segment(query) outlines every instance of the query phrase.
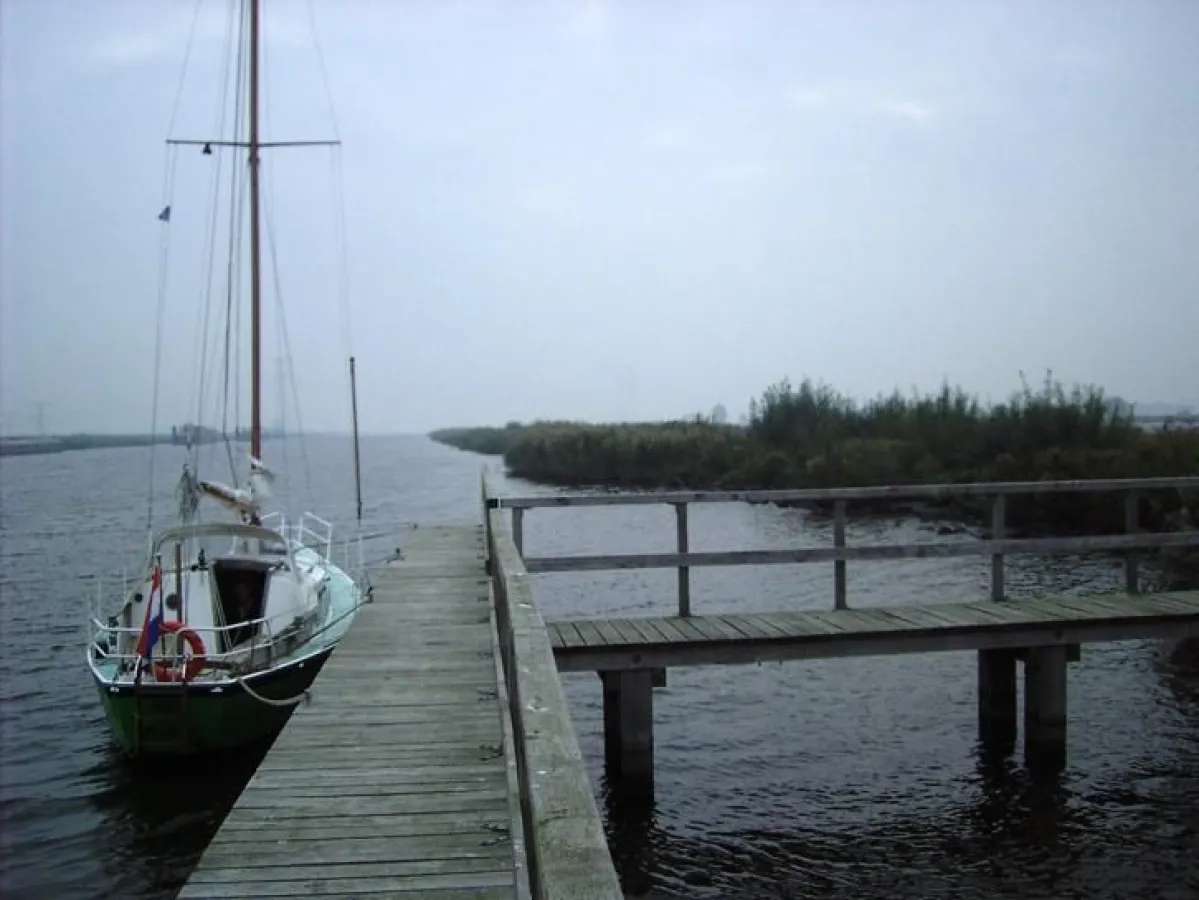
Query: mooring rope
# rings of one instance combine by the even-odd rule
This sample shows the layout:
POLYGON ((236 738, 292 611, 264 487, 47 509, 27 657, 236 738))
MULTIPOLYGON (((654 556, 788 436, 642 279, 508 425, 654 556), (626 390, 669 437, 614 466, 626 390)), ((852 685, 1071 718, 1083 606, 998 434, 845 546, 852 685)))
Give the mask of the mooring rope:
POLYGON ((306 689, 300 694, 294 697, 277 699, 266 697, 249 686, 244 676, 239 676, 234 679, 251 697, 267 705, 275 707, 284 707, 293 706, 308 699, 310 695, 310 690, 306 689))

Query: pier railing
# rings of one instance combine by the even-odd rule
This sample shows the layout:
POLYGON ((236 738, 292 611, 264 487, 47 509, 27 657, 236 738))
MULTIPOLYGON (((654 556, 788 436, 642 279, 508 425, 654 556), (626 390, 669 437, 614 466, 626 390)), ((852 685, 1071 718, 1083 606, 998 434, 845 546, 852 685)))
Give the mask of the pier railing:
POLYGON ((914 558, 991 556, 991 598, 1004 599, 1004 558, 1010 554, 1057 555, 1093 552, 1124 552, 1126 592, 1139 592, 1138 551, 1199 546, 1199 532, 1140 533, 1139 500, 1146 492, 1168 490, 1199 492, 1199 477, 1169 477, 1163 478, 1074 480, 858 487, 808 490, 712 491, 570 494, 492 498, 493 507, 511 510, 512 540, 527 573, 657 568, 678 569, 678 616, 691 616, 690 568, 696 566, 724 566, 832 562, 834 566, 834 609, 848 609, 846 563, 914 558), (675 507, 677 552, 658 553, 550 556, 524 556, 524 514, 531 509, 664 504, 675 507), (832 503, 833 546, 811 548, 689 552, 688 513, 690 503, 739 502, 832 503), (846 538, 847 508, 852 501, 941 500, 966 497, 992 498, 990 536, 984 540, 932 541, 890 545, 848 546, 846 538), (1099 492, 1124 494, 1124 533, 1061 537, 1005 538, 1006 498, 1016 495, 1031 496, 1099 492))
POLYGON ((620 900, 623 896, 559 679, 548 632, 533 598, 531 583, 504 516, 491 494, 484 474, 481 485, 486 554, 506 692, 511 715, 530 888, 534 900, 575 897, 597 900, 620 900))

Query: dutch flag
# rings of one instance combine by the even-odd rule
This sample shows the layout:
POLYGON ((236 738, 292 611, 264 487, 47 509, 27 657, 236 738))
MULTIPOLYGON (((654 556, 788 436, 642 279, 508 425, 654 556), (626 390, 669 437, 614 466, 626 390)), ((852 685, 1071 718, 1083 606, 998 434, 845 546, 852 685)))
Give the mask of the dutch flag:
POLYGON ((137 654, 143 658, 148 659, 152 657, 153 646, 158 640, 164 619, 161 564, 156 560, 152 573, 151 590, 147 603, 144 621, 137 647, 137 654))

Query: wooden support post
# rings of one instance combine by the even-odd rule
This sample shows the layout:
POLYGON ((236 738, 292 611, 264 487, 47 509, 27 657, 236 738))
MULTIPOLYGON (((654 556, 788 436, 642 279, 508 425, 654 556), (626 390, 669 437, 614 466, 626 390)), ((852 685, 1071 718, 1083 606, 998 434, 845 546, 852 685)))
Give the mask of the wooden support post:
POLYGON ((518 552, 523 558, 523 519, 525 510, 521 507, 513 507, 511 510, 511 520, 513 540, 518 552))
POLYGON ((653 669, 603 672, 605 761, 610 780, 618 781, 622 793, 642 799, 652 798, 654 792, 653 739, 653 669))
MULTIPOLYGON (((676 515, 677 549, 678 554, 687 554, 689 545, 687 511, 687 503, 674 503, 676 515)), ((681 565, 678 569, 678 616, 687 617, 691 615, 689 581, 689 567, 681 565)))
MULTIPOLYGON (((667 687, 667 668, 660 667, 649 670, 652 674, 652 684, 654 688, 663 688, 667 687)), ((604 682, 605 671, 597 671, 596 675, 604 682)))
POLYGON ((620 692, 619 671, 600 671, 598 674, 602 683, 603 701, 603 722, 605 767, 610 774, 617 774, 620 769, 620 747, 621 743, 620 718, 620 692))
MULTIPOLYGON (((847 609, 847 560, 839 559, 834 562, 834 603, 835 609, 847 609)), ((837 499, 834 503, 834 526, 833 539, 835 548, 846 548, 846 501, 837 499)))
MULTIPOLYGON (((978 689, 979 740, 985 745, 1006 754, 1014 750, 1017 728, 1016 652, 1005 649, 993 650, 980 650, 977 655, 978 689)), ((1004 601, 1004 558, 1002 554, 993 554, 991 566, 991 600, 998 603, 1004 601)), ((992 510, 992 539, 1002 539, 1005 531, 1005 509, 1004 494, 995 498, 992 510)))
POLYGON ((1067 729, 1066 725, 1067 691, 1067 648, 1063 646, 1029 647, 1025 671, 1025 758, 1027 767, 1031 770, 1055 773, 1063 770, 1066 760, 1067 729))
MULTIPOLYGON (((1129 490, 1125 497, 1125 531, 1129 534, 1134 534, 1139 531, 1139 496, 1136 490, 1129 490)), ((1125 563, 1126 591, 1130 594, 1135 594, 1139 592, 1139 575, 1137 554, 1132 550, 1126 552, 1125 563)))
POLYGON ((653 705, 652 672, 648 670, 635 670, 621 672, 620 720, 621 726, 621 779, 632 793, 642 796, 652 796, 654 784, 653 747, 653 705))
POLYGON ((978 651, 978 694, 979 740, 985 746, 1006 755, 1014 750, 1017 732, 1017 696, 1016 655, 1012 650, 997 649, 978 651))

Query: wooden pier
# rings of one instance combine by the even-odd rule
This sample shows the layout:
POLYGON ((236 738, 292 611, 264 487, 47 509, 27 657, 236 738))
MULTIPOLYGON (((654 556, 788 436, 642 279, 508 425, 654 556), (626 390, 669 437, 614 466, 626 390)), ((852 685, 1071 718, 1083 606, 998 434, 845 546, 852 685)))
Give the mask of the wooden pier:
POLYGON ((611 494, 498 497, 483 478, 481 525, 418 527, 401 536, 403 555, 374 576, 374 593, 226 819, 179 897, 190 898, 313 896, 543 900, 618 900, 622 895, 557 671, 597 671, 602 682, 606 766, 618 788, 644 799, 653 796, 653 693, 670 667, 959 650, 978 652, 979 738, 1005 751, 1013 748, 1017 731, 1017 666, 1024 663, 1024 745, 1028 765, 1060 768, 1065 759, 1067 670, 1082 643, 1199 636, 1199 592, 1141 594, 1137 552, 1199 547, 1199 532, 1139 533, 1138 499, 1154 491, 1199 491, 1199 478, 862 488, 821 491, 611 494), (555 557, 522 556, 524 513, 535 508, 649 503, 674 506, 677 553, 555 557), (686 508, 693 502, 831 502, 832 544, 826 547, 691 553, 686 508), (678 569, 677 615, 627 618, 585 617, 546 623, 534 596, 534 573, 648 567, 678 569), (694 565, 831 563, 834 575, 830 610, 784 609, 763 615, 731 609, 692 613, 689 574, 694 565), (880 546, 847 546, 846 503, 856 500, 958 496, 994 496, 989 538, 880 546), (846 587, 847 562, 931 556, 982 556, 991 558, 990 596, 937 605, 897 606, 884 601, 850 608, 846 587), (1015 493, 1121 491, 1127 496, 1124 534, 1028 539, 1005 538, 1005 498, 1015 493), (1010 600, 1004 592, 1005 555, 1123 552, 1127 575, 1120 594, 1010 600))
MULTIPOLYGON (((1051 598, 1034 601, 985 602, 801 612, 557 621, 550 625, 552 644, 561 671, 599 671, 603 680, 608 764, 624 777, 652 777, 652 674, 676 666, 745 664, 775 661, 966 650, 1004 654, 998 659, 1011 665, 1011 673, 980 668, 980 688, 992 693, 980 695, 980 725, 993 739, 1013 741, 1016 727, 1015 661, 1025 660, 1025 752, 1030 766, 1056 768, 1064 764, 1066 729, 1066 665, 1080 644, 1151 638, 1199 638, 1199 591, 1125 597, 1117 595, 1051 598)), ((981 659, 992 666, 993 656, 981 659)))
POLYGON ((493 510, 510 509, 514 543, 524 551, 524 517, 529 510, 629 505, 666 504, 675 508, 676 552, 522 557, 528 573, 665 568, 678 569, 677 615, 624 618, 588 617, 549 623, 557 665, 563 671, 596 671, 602 683, 606 767, 631 794, 653 795, 653 689, 664 685, 669 667, 963 650, 977 651, 979 737, 1004 753, 1014 747, 1017 734, 1017 663, 1023 663, 1025 693, 1024 750, 1029 767, 1057 769, 1065 764, 1067 666, 1079 658, 1081 644, 1139 639, 1199 637, 1199 592, 1140 594, 1139 552, 1199 547, 1199 531, 1141 533, 1140 504, 1156 492, 1181 492, 1187 497, 1199 496, 1199 478, 1170 478, 865 487, 819 490, 605 493, 489 498, 493 510), (735 610, 693 615, 690 585, 691 567, 815 563, 833 563, 832 609, 745 614, 735 610), (692 503, 764 502, 831 505, 832 545, 789 549, 689 552, 688 508, 692 503), (850 610, 846 574, 847 563, 934 557, 991 557, 990 599, 912 606, 876 602, 850 610), (940 500, 953 497, 992 498, 989 538, 848 547, 846 529, 848 504, 853 501, 940 500), (1125 555, 1124 593, 1010 600, 1005 593, 1005 556, 1018 554, 1049 555, 1114 552, 1125 555), (1099 492, 1124 494, 1124 534, 1013 539, 1005 536, 1007 498, 1018 495, 1090 494, 1099 492))
POLYGON ((374 577, 374 594, 313 685, 310 701, 298 708, 227 817, 181 893, 180 898, 320 897, 337 896, 494 900, 531 897, 582 897, 617 900, 621 895, 592 794, 560 693, 544 627, 539 645, 496 627, 496 614, 513 619, 492 596, 483 526, 418 527, 401 537, 403 556, 374 577), (500 645, 525 655, 540 684, 516 683, 538 707, 528 719, 514 712, 500 660, 500 645), (527 767, 526 753, 535 755, 534 780, 520 774, 527 767), (536 783, 537 797, 524 787, 536 783))

